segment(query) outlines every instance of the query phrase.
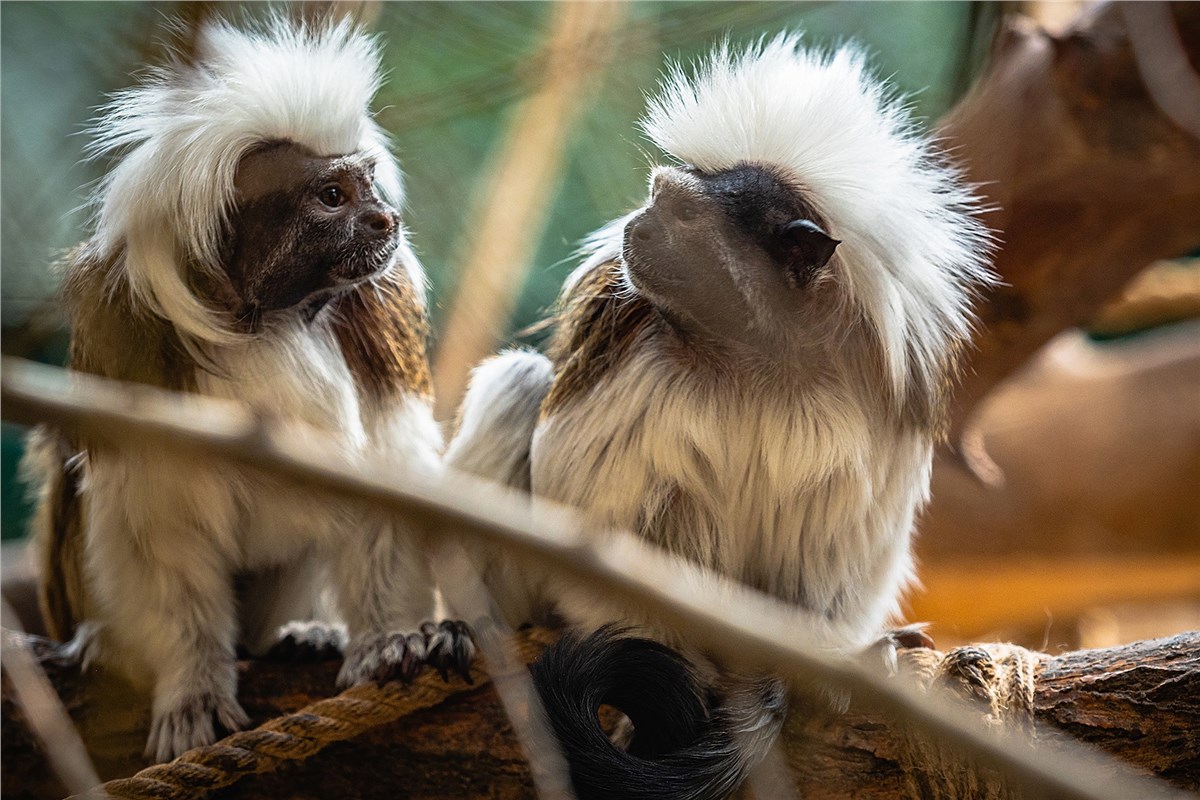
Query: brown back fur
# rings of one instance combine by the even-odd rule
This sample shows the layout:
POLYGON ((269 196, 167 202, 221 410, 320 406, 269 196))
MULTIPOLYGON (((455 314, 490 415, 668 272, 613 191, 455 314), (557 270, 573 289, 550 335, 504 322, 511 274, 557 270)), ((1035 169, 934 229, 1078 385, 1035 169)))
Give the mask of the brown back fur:
POLYGON ((618 366, 643 334, 661 324, 659 316, 650 303, 640 296, 618 297, 619 275, 617 262, 611 261, 600 264, 581 277, 568 296, 564 298, 554 320, 556 327, 549 349, 549 357, 557 369, 554 384, 542 407, 542 416, 547 416, 576 398, 586 395, 606 373, 618 366))

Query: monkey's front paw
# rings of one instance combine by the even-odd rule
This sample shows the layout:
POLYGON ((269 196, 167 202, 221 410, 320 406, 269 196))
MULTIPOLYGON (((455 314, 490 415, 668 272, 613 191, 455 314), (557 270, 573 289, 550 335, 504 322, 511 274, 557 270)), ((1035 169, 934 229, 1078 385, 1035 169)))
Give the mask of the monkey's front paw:
POLYGON ((473 684, 473 679, 470 673, 470 666, 475 653, 475 646, 470 628, 465 622, 458 620, 446 620, 438 624, 427 622, 422 624, 421 629, 426 638, 427 663, 435 667, 444 681, 449 681, 449 672, 452 668, 469 684, 473 684))
POLYGON ((297 663, 309 663, 336 659, 341 657, 347 642, 345 627, 316 621, 294 621, 280 627, 277 640, 263 657, 264 659, 297 663))
POLYGON ((916 648, 935 649, 935 643, 927 631, 928 623, 914 623, 887 631, 881 638, 868 648, 869 660, 882 664, 888 676, 895 676, 899 669, 898 650, 916 648))
POLYGON ((380 683, 397 678, 409 683, 424 667, 426 655, 426 636, 421 633, 393 633, 359 637, 347 647, 345 660, 338 674, 337 684, 340 689, 372 681, 380 683))
POLYGON ((188 695, 166 709, 154 713, 147 743, 144 753, 145 758, 158 762, 168 761, 193 748, 212 743, 216 738, 214 719, 227 731, 239 730, 249 722, 249 717, 233 697, 220 697, 215 694, 188 695))

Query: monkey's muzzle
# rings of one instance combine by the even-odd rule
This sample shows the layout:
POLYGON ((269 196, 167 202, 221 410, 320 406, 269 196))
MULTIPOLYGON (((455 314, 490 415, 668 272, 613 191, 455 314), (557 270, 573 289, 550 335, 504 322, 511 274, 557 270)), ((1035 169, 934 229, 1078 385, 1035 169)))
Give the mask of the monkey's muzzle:
POLYGON ((670 263, 669 259, 664 258, 665 250, 669 245, 668 236, 662 225, 650 207, 628 222, 623 234, 622 258, 638 288, 650 288, 662 282, 672 283, 678 279, 670 275, 662 267, 670 263))

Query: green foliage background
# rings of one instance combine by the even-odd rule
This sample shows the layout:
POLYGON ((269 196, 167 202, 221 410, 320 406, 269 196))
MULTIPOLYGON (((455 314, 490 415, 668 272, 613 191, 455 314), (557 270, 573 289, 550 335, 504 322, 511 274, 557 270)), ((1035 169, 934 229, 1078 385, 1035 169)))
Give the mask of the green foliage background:
MULTIPOLYGON (((827 47, 852 38, 866 45, 878 70, 909 96, 919 117, 936 119, 963 89, 996 17, 996 5, 953 2, 780 3, 776 2, 633 2, 627 10, 616 56, 573 135, 552 212, 509 330, 518 330, 539 318, 554 299, 579 239, 606 221, 637 205, 644 192, 648 160, 635 123, 668 58, 690 61, 725 36, 738 43, 787 29, 802 29, 811 43, 827 47)), ((62 360, 66 338, 54 301, 57 278, 48 267, 56 253, 87 237, 84 186, 99 177, 104 165, 82 162, 83 128, 106 93, 129 85, 139 66, 159 51, 165 22, 182 11, 173 3, 7 2, 0 5, 0 289, 4 352, 51 361, 62 360)), ((461 237, 479 208, 475 196, 512 107, 538 79, 536 56, 553 6, 534 2, 384 3, 373 26, 383 38, 389 80, 377 101, 380 123, 392 133, 409 185, 406 222, 431 279, 435 333, 453 290, 461 237)), ((6 425, 3 438, 3 537, 20 536, 26 511, 13 479, 21 432, 6 425)), ((221 14, 234 15, 262 10, 248 4, 221 4, 221 14)))

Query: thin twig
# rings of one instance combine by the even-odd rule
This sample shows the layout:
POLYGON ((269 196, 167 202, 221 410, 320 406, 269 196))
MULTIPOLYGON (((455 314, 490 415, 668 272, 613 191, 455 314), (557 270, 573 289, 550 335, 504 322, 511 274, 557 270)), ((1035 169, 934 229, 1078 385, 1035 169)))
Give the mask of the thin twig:
POLYGON ((82 740, 60 699, 21 636, 21 629, 17 615, 6 600, 2 604, 3 634, 3 667, 11 687, 14 701, 22 710, 31 731, 40 743, 54 773, 71 794, 82 792, 100 783, 82 740))
POLYGON ((471 620, 474 640, 487 664, 495 689, 530 766, 530 771, 538 797, 544 800, 574 800, 567 764, 549 726, 545 711, 525 664, 516 651, 512 631, 497 608, 481 577, 459 541, 450 540, 439 543, 431 559, 434 577, 453 616, 471 620))
POLYGON ((435 529, 453 530, 570 577, 602 593, 623 595, 653 612, 683 636, 736 665, 756 665, 789 678, 803 678, 848 693, 854 704, 896 716, 917 730, 982 765, 1000 770, 1023 796, 1091 800, 1181 795, 1165 783, 1138 775, 1112 757, 1076 743, 1058 742, 1029 748, 1028 739, 1014 731, 988 729, 947 701, 823 650, 816 632, 823 628, 815 617, 665 553, 628 533, 596 530, 569 509, 529 498, 461 474, 436 477, 361 466, 334 467, 312 437, 283 434, 283 429, 239 404, 114 382, 13 359, 3 360, 0 394, 4 418, 23 423, 49 423, 78 430, 85 437, 117 445, 142 442, 226 458, 321 490, 377 504, 435 529))
POLYGON ((458 272, 458 285, 433 370, 437 417, 442 420, 450 419, 465 390, 470 369, 493 351, 507 323, 545 227, 569 133, 588 96, 589 81, 602 74, 614 32, 623 14, 624 2, 556 2, 537 88, 516 110, 500 148, 491 159, 492 167, 482 180, 475 209, 465 220, 466 255, 458 272))

